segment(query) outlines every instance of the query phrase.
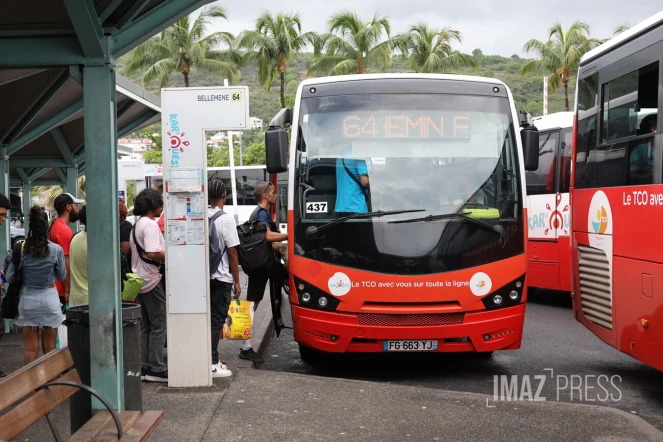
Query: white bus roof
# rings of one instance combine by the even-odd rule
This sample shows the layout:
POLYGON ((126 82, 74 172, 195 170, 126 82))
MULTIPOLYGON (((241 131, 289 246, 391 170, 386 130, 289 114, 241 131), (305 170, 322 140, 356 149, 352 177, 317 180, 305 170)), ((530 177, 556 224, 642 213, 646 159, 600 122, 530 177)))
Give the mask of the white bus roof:
POLYGON ((558 113, 549 114, 545 116, 540 116, 532 119, 534 125, 539 131, 543 131, 548 129, 557 128, 563 128, 572 127, 573 125, 574 112, 556 112, 558 113))
POLYGON ((581 58, 580 63, 581 66, 603 54, 649 31, 650 30, 663 24, 663 11, 661 11, 613 38, 612 38, 603 44, 588 52, 581 58))
POLYGON ((305 80, 300 83, 300 87, 318 84, 362 80, 385 79, 422 79, 449 80, 484 83, 500 85, 506 87, 505 83, 497 79, 487 77, 447 74, 432 74, 410 73, 393 73, 385 74, 380 73, 376 74, 363 74, 345 75, 322 77, 310 78, 305 80))

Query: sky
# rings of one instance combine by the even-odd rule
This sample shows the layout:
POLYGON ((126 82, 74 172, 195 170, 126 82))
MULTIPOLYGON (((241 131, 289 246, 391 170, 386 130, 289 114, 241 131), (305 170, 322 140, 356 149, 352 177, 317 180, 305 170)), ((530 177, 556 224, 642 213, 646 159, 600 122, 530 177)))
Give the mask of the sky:
POLYGON ((547 40, 547 31, 553 22, 560 21, 566 29, 575 19, 589 23, 592 37, 607 38, 612 36, 614 29, 625 22, 634 25, 663 10, 663 3, 659 0, 640 0, 637 4, 622 0, 555 0, 551 1, 499 0, 310 0, 252 0, 248 1, 222 0, 214 3, 225 8, 229 20, 215 19, 214 29, 228 31, 236 35, 245 29, 253 29, 258 15, 264 11, 298 11, 305 31, 327 32, 330 15, 345 10, 352 10, 367 22, 377 12, 389 18, 393 34, 407 31, 410 25, 423 21, 434 27, 451 27, 461 32, 463 41, 461 45, 456 44, 452 47, 468 54, 478 47, 487 55, 500 55, 508 57, 514 54, 524 57, 523 46, 529 39, 547 40))

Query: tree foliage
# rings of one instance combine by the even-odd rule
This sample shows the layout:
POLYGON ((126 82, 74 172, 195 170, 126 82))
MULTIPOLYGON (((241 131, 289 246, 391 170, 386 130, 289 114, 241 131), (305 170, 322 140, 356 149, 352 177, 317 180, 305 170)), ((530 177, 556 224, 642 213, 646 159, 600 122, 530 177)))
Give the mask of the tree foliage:
POLYGON ((544 42, 534 39, 528 41, 524 46, 523 50, 528 53, 532 52, 537 55, 539 59, 527 61, 521 68, 521 74, 537 73, 549 76, 549 84, 553 93, 559 85, 564 85, 565 95, 565 103, 566 111, 570 110, 568 94, 568 85, 572 76, 576 74, 581 57, 587 52, 600 44, 600 40, 589 38, 590 29, 588 24, 576 20, 567 30, 563 29, 561 23, 555 22, 548 31, 548 41, 544 42))
POLYGON ((234 81, 239 72, 237 66, 241 64, 243 58, 233 45, 234 37, 228 32, 216 32, 206 36, 207 30, 214 18, 227 18, 224 9, 218 6, 212 6, 204 9, 194 21, 189 15, 183 18, 157 35, 140 45, 129 53, 129 61, 125 68, 128 74, 142 72, 142 82, 144 86, 157 79, 160 88, 168 85, 172 73, 178 73, 182 75, 185 87, 189 87, 189 75, 194 66, 197 70, 234 81))
POLYGON ((412 70, 425 73, 446 72, 450 69, 455 69, 461 66, 468 66, 476 69, 476 65, 472 57, 452 50, 451 44, 455 41, 461 43, 461 35, 459 31, 446 27, 441 29, 433 28, 422 22, 412 26, 408 33, 396 35, 392 40, 394 48, 400 51, 402 57, 410 61, 412 70))
POLYGON ((318 74, 340 75, 349 74, 365 74, 369 65, 380 64, 385 71, 390 64, 392 52, 392 43, 389 39, 391 28, 390 23, 387 18, 375 14, 372 20, 366 22, 361 20, 355 12, 345 11, 332 16, 329 23, 331 32, 317 37, 314 46, 315 55, 322 55, 309 69, 309 75, 318 74), (385 34, 388 40, 380 41, 385 34))
POLYGON ((263 86, 267 85, 269 92, 277 72, 280 78, 280 96, 281 106, 285 108, 285 77, 288 61, 292 61, 294 55, 302 51, 308 43, 313 43, 316 37, 316 33, 302 33, 302 25, 298 14, 288 14, 280 11, 274 15, 269 12, 264 12, 256 21, 256 29, 252 31, 245 31, 240 34, 239 41, 239 47, 249 50, 244 56, 245 61, 256 64, 258 68, 258 79, 263 86))

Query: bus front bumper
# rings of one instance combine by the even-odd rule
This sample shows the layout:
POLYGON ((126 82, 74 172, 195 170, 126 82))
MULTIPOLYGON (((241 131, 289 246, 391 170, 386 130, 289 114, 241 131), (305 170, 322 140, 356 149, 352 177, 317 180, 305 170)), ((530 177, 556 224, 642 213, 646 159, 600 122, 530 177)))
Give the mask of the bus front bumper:
POLYGON ((461 323, 452 325, 398 326, 389 325, 389 318, 396 315, 377 315, 385 317, 384 325, 360 325, 357 314, 328 312, 315 310, 292 305, 295 340, 301 345, 326 352, 384 352, 384 341, 395 340, 437 340, 437 352, 489 352, 499 350, 512 350, 520 348, 525 312, 525 303, 517 306, 488 311, 471 312, 465 313, 461 323))

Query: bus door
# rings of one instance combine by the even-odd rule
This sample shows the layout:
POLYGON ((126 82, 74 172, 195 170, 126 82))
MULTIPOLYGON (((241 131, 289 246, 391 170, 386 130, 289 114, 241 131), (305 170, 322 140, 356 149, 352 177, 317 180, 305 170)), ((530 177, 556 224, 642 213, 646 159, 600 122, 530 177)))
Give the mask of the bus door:
POLYGON ((564 228, 564 218, 562 212, 568 204, 568 192, 565 199, 560 192, 560 154, 562 146, 561 134, 562 130, 558 128, 540 132, 539 139, 539 168, 535 171, 526 171, 526 178, 528 205, 528 233, 529 237, 528 258, 528 272, 529 286, 561 290, 560 259, 560 251, 558 245, 558 239, 564 228))

